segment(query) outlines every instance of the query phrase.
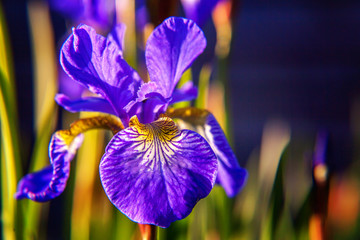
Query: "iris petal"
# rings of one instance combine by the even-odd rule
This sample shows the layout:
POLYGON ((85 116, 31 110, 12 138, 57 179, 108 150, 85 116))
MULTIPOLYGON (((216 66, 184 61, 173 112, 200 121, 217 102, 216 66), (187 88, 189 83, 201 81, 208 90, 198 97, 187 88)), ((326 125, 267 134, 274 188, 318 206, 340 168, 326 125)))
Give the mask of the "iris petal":
POLYGON ((110 27, 113 24, 115 16, 115 0, 99 0, 95 1, 73 0, 47 0, 51 8, 59 12, 67 17, 72 19, 72 21, 80 22, 84 22, 104 28, 110 27))
POLYGON ((190 101, 196 98, 198 93, 197 88, 193 85, 192 81, 188 81, 180 88, 175 90, 172 95, 172 100, 171 98, 170 104, 171 104, 183 101, 190 101))
POLYGON ((218 174, 216 182, 222 186, 229 197, 235 196, 242 188, 245 184, 247 179, 247 171, 239 166, 237 159, 230 146, 225 135, 215 117, 209 112, 205 110, 196 108, 182 108, 180 109, 170 109, 167 114, 172 117, 180 119, 184 121, 183 123, 179 121, 179 125, 183 128, 193 129, 203 136, 208 142, 218 158, 218 174))
POLYGON ((73 100, 69 99, 66 95, 62 94, 57 94, 55 97, 55 101, 61 106, 65 108, 67 111, 74 112, 84 111, 110 113, 108 114, 116 115, 116 113, 108 101, 102 98, 96 97, 87 97, 75 100, 73 100))
POLYGON ((113 27, 112 31, 109 34, 107 38, 108 42, 110 42, 116 44, 119 50, 119 55, 122 56, 123 56, 124 43, 124 39, 125 35, 126 27, 125 25, 120 23, 113 27))
POLYGON ((135 116, 131 120, 130 127, 116 134, 108 145, 100 164, 100 175, 103 187, 111 202, 122 212, 132 220, 144 224, 153 224, 163 227, 168 227, 172 222, 186 217, 198 201, 208 195, 214 185, 217 173, 217 163, 216 156, 207 142, 198 134, 189 130, 179 131, 171 119, 164 117, 150 124, 140 124, 135 116))
MULTIPOLYGON (((122 51, 119 47, 120 42, 115 40, 114 33, 110 34, 109 39, 97 34, 93 28, 85 25, 81 25, 76 28, 70 36, 65 42, 62 47, 60 61, 65 72, 75 80, 88 87, 90 91, 100 95, 107 100, 117 114, 124 122, 128 122, 127 114, 123 108, 128 102, 136 98, 137 91, 140 86, 141 80, 135 70, 130 67, 122 57, 122 51)), ((118 40, 123 37, 118 36, 118 40)), ((118 33, 122 32, 121 28, 118 33)))
POLYGON ((171 99, 165 99, 160 93, 156 92, 157 87, 156 83, 152 82, 148 82, 141 85, 138 91, 136 100, 129 102, 127 106, 126 105, 124 109, 127 111, 132 108, 136 104, 141 103, 142 110, 141 114, 137 114, 141 122, 145 123, 149 123, 154 121, 158 116, 166 111, 166 109, 171 101, 171 99))
POLYGON ((83 137, 82 133, 88 130, 99 128, 108 129, 115 133, 123 129, 123 125, 118 118, 110 115, 81 119, 72 123, 69 129, 55 132, 52 137, 49 146, 49 155, 51 166, 47 167, 39 172, 28 174, 19 181, 17 192, 15 195, 16 199, 28 198, 32 200, 41 202, 50 200, 60 195, 64 191, 70 170, 70 163, 79 147, 82 143, 83 137))
POLYGON ((42 202, 50 200, 60 195, 64 191, 69 176, 70 168, 70 163, 74 156, 77 149, 82 145, 83 135, 79 135, 69 142, 68 141, 69 139, 64 138, 59 131, 54 134, 50 142, 49 149, 49 155, 52 165, 47 167, 40 171, 35 173, 31 173, 25 176, 20 180, 15 198, 19 199, 28 198, 35 201, 42 202))
POLYGON ((170 98, 175 87, 183 73, 190 66, 197 56, 202 53, 206 46, 206 40, 202 31, 194 22, 188 19, 175 17, 171 17, 166 20, 154 30, 148 39, 145 52, 146 63, 151 81, 156 83, 158 87, 157 91, 165 98, 170 98))
POLYGON ((212 11, 216 5, 220 0, 200 0, 196 1, 192 0, 181 0, 186 16, 186 17, 191 19, 195 21, 199 26, 203 26, 207 20, 209 20, 211 16, 212 11))
POLYGON ((232 150, 219 124, 211 113, 207 118, 204 127, 205 138, 207 139, 209 143, 212 147, 219 160, 219 168, 216 183, 221 185, 224 189, 228 196, 233 197, 240 191, 245 184, 247 179, 247 171, 243 168, 240 167, 235 155, 232 150))

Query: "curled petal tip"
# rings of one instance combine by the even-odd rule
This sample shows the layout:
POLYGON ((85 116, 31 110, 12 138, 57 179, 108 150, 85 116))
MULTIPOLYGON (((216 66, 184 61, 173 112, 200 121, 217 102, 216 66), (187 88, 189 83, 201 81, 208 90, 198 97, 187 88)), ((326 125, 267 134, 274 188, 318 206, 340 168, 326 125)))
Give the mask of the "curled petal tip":
POLYGON ((81 145, 83 138, 82 134, 76 137, 67 138, 60 132, 54 133, 49 145, 49 153, 51 165, 37 172, 28 174, 22 178, 19 182, 15 198, 18 199, 28 198, 34 201, 43 202, 50 200, 60 195, 65 189, 70 170, 70 162, 73 158, 77 150, 81 145))

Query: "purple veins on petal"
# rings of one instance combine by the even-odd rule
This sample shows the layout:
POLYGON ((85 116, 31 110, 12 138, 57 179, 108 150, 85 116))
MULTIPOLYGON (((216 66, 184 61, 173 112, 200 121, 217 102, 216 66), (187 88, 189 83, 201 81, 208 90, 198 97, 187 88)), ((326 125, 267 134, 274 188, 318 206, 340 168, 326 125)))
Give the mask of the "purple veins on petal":
POLYGON ((63 136, 59 130, 58 132, 54 133, 49 145, 49 154, 51 166, 49 166, 37 172, 28 174, 21 179, 18 185, 17 191, 15 194, 15 198, 20 199, 27 198, 35 201, 42 202, 50 200, 60 195, 64 191, 70 172, 70 163, 74 156, 77 149, 82 145, 83 135, 81 134, 74 138, 66 138, 69 136, 63 136))
POLYGON ((215 154, 205 139, 195 132, 188 130, 178 130, 171 118, 163 117, 151 124, 141 124, 135 116, 130 121, 130 127, 116 134, 108 145, 100 164, 100 175, 102 184, 107 195, 113 204, 133 221, 144 224, 153 224, 163 227, 168 227, 173 221, 185 218, 199 200, 207 196, 214 185, 217 173, 217 162, 215 154))

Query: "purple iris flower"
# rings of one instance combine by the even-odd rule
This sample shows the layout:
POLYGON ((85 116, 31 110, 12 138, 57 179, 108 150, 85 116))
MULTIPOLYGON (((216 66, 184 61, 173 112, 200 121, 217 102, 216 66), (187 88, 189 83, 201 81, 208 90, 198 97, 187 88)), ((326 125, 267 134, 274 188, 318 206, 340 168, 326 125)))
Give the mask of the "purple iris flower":
MULTIPOLYGON (((212 12, 216 6, 218 2, 225 0, 180 0, 181 4, 183 8, 186 18, 190 19, 196 22, 197 25, 201 27, 205 25, 205 24, 211 17, 212 12)), ((149 14, 146 4, 146 0, 136 0, 136 19, 137 29, 142 30, 149 21, 149 14)), ((161 5, 157 7, 160 9, 163 7, 161 5)))
POLYGON ((203 26, 210 17, 213 10, 217 4, 217 3, 221 1, 222 0, 181 0, 182 5, 184 9, 186 17, 196 22, 199 26, 203 26))
POLYGON ((115 0, 48 0, 50 7, 56 11, 62 14, 73 21, 78 23, 81 22, 94 26, 98 26, 107 28, 114 24, 115 16, 115 0))
MULTIPOLYGON (((91 25, 96 25, 104 27, 109 27, 114 23, 115 15, 115 0, 48 0, 50 7, 76 22, 82 22, 91 25)), ((211 16, 212 11, 216 5, 220 0, 181 0, 181 1, 186 17, 196 22, 199 26, 203 26, 205 23, 211 16)), ((148 20, 148 14, 146 10, 146 0, 136 0, 136 12, 137 24, 139 28, 142 28, 148 20)))
POLYGON ((240 167, 216 119, 208 111, 194 108, 171 109, 169 105, 176 102, 194 99, 198 93, 190 81, 180 88, 175 88, 183 73, 206 47, 206 40, 200 28, 191 20, 173 17, 167 19, 153 31, 148 40, 145 53, 146 62, 151 82, 142 82, 136 71, 127 64, 122 54, 125 25, 117 25, 106 38, 97 34, 93 28, 83 25, 77 27, 63 45, 60 59, 62 67, 71 78, 87 87, 95 96, 73 100, 61 93, 56 96, 57 103, 72 112, 83 111, 95 111, 111 114, 89 119, 81 119, 71 125, 69 129, 55 132, 50 142, 49 153, 51 166, 39 172, 27 175, 19 183, 16 198, 27 198, 37 201, 45 201, 53 199, 63 192, 69 175, 71 161, 82 140, 82 132, 95 128, 107 128, 116 133, 107 146, 99 167, 101 181, 105 192, 109 199, 116 207, 133 221, 143 224, 152 224, 167 228, 173 221, 185 218, 190 213, 197 202, 209 194, 215 183, 221 184, 229 196, 234 196, 244 185, 247 175, 246 170, 240 167))

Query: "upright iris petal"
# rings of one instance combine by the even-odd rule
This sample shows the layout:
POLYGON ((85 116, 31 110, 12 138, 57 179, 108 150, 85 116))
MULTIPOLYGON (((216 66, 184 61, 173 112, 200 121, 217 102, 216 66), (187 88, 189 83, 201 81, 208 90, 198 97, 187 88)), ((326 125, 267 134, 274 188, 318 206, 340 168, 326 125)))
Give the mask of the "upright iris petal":
POLYGON ((160 26, 155 29, 148 39, 145 52, 146 62, 151 81, 156 83, 158 87, 157 91, 165 98, 170 98, 178 82, 184 71, 188 69, 197 56, 202 53, 206 46, 206 39, 201 29, 192 21, 182 18, 167 18, 160 26))
MULTIPOLYGON (((136 71, 131 68, 122 57, 122 44, 123 30, 124 26, 120 25, 110 34, 108 38, 103 37, 97 34, 93 28, 85 25, 81 25, 73 30, 73 34, 65 41, 61 50, 61 63, 63 68, 67 74, 77 81, 89 88, 89 90, 99 95, 103 98, 110 104, 114 111, 124 122, 128 122, 128 116, 123 107, 136 97, 136 91, 140 86, 141 80, 136 71)), ((93 107, 88 106, 91 110, 95 109, 97 105, 93 103, 93 107)), ((103 112, 102 107, 97 107, 98 111, 103 112)))
POLYGON ((197 95, 197 89, 191 83, 178 90, 174 90, 177 84, 185 70, 187 70, 198 55, 202 53, 206 46, 206 40, 202 31, 193 21, 182 18, 171 17, 167 19, 153 31, 148 39, 145 52, 146 63, 150 78, 150 82, 144 84, 137 93, 137 98, 127 106, 127 108, 137 102, 146 101, 141 118, 142 122, 148 123, 154 121, 160 113, 164 113, 170 103, 174 103, 179 101, 190 100, 194 99, 197 95))
POLYGON ((116 134, 107 147, 100 165, 100 176, 104 189, 110 200, 115 206, 132 220, 144 224, 153 224, 163 227, 168 227, 171 222, 186 217, 198 201, 209 194, 215 182, 217 171, 217 161, 214 153, 205 139, 195 132, 187 130, 179 130, 170 118, 164 117, 150 124, 140 124, 135 116, 130 123, 130 127, 116 134))

